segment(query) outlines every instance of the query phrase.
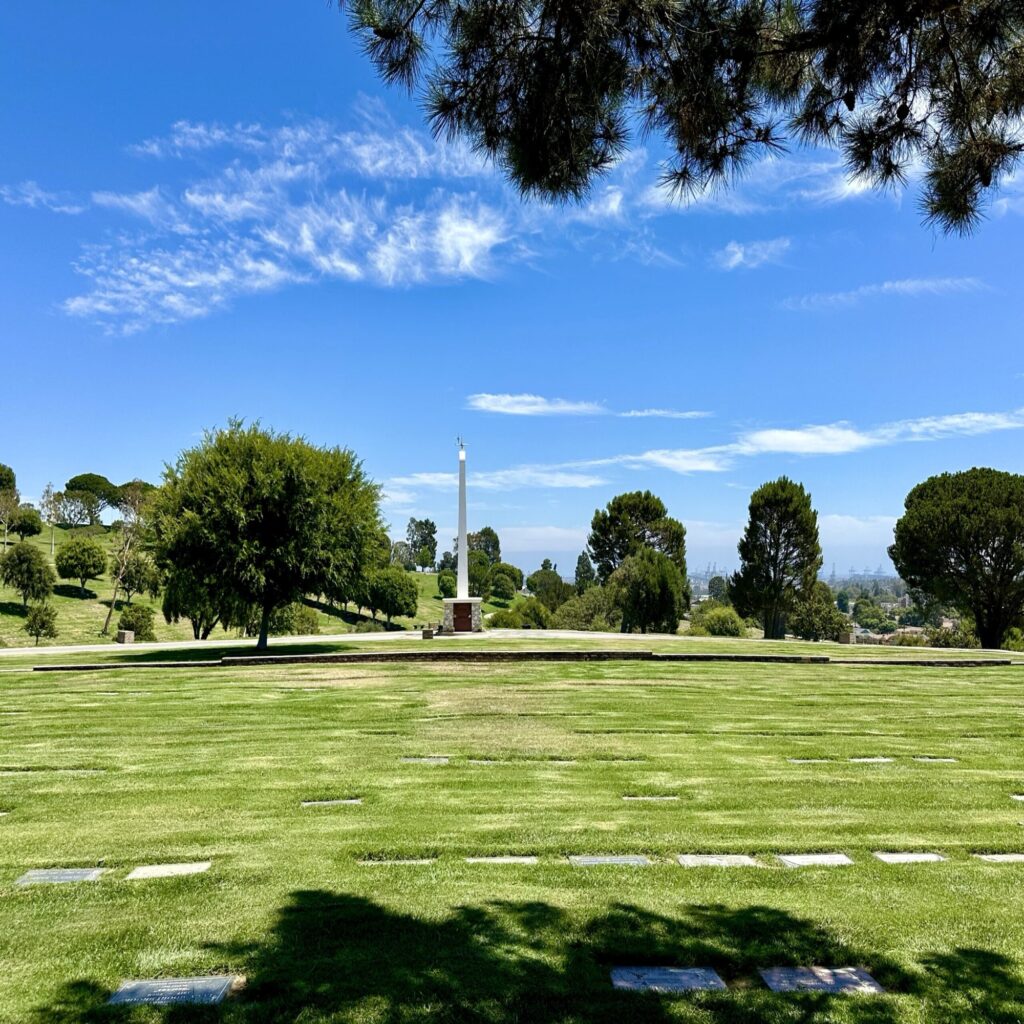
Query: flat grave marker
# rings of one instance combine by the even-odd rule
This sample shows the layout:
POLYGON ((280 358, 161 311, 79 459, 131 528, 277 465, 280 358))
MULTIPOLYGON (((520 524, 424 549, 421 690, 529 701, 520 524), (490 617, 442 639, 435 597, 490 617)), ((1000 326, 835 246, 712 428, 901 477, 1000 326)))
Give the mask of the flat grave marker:
POLYGON ((362 798, 357 797, 351 798, 326 799, 318 800, 301 801, 301 807, 326 807, 342 805, 362 805, 362 798))
POLYGON ((775 967, 758 971, 768 988, 775 992, 790 992, 807 991, 833 993, 879 994, 885 991, 864 969, 851 967, 833 969, 821 967, 775 967))
POLYGON ((796 764, 818 764, 829 763, 830 759, 826 758, 788 758, 789 763, 796 764))
POLYGON ((625 795, 621 798, 625 801, 646 802, 674 802, 680 799, 678 795, 625 795))
POLYGON ((435 863, 436 858, 405 858, 377 859, 372 858, 359 860, 356 862, 361 866, 416 866, 429 865, 435 863))
POLYGON ((614 989, 633 991, 646 991, 662 993, 674 993, 701 990, 726 991, 727 987, 717 972, 710 968, 646 967, 614 967, 611 971, 611 980, 614 989))
POLYGON ((465 858, 466 863, 471 864, 519 865, 536 865, 538 862, 538 857, 530 855, 499 855, 495 856, 471 856, 465 858))
POLYGON ((893 757, 881 756, 871 756, 867 757, 857 757, 849 758, 849 763, 860 763, 871 764, 890 763, 893 761, 893 757))
POLYGON ((915 756, 912 760, 923 763, 957 763, 957 758, 951 757, 919 756, 915 756))
POLYGON ((974 853, 973 857, 986 862, 995 863, 1024 863, 1024 853, 974 853))
POLYGON ((147 865, 136 867, 126 876, 127 880, 140 880, 171 877, 178 877, 202 873, 208 871, 213 864, 209 860, 200 862, 178 863, 147 865))
POLYGON ((786 867, 793 868, 821 866, 830 867, 853 865, 853 861, 844 853, 816 853, 814 854, 793 854, 779 855, 778 858, 786 867))
POLYGON ((933 852, 893 852, 875 851, 874 856, 879 860, 887 864, 933 863, 945 861, 945 857, 933 852))
POLYGON ((568 857, 569 862, 574 866, 580 867, 597 866, 650 866, 652 863, 648 857, 641 855, 573 855, 568 857))
POLYGON ((1011 797, 1012 800, 1020 802, 1024 802, 1024 794, 1012 794, 1011 797))
POLYGON ((450 763, 450 758, 447 756, 439 756, 405 757, 401 758, 402 763, 415 764, 442 765, 446 765, 450 763))
POLYGON ((97 881, 104 873, 106 869, 102 868, 55 868, 51 869, 31 869, 15 881, 18 886, 25 886, 39 884, 64 884, 97 881))
POLYGON ((111 1005, 178 1005, 182 1004, 201 1005, 214 1005, 220 1003, 228 994, 242 986, 245 980, 241 976, 226 975, 184 978, 130 980, 123 982, 107 1003, 111 1005))
POLYGON ((748 855, 730 854, 685 854, 677 856, 678 863, 684 867, 758 867, 762 866, 756 859, 748 855))

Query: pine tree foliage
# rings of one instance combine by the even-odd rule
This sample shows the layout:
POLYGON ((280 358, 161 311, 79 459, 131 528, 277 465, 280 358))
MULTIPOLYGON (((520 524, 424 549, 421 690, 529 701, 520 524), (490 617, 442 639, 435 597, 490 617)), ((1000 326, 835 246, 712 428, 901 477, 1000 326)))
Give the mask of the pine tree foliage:
POLYGON ((638 135, 658 133, 671 151, 664 179, 680 193, 691 195, 731 181, 753 161, 796 143, 822 144, 838 148, 852 173, 866 176, 879 187, 902 183, 917 164, 925 168, 921 205, 927 218, 946 231, 966 232, 978 221, 986 198, 1011 173, 1021 154, 1024 105, 1024 0, 610 0, 576 3, 564 0, 353 0, 348 7, 353 28, 384 81, 420 91, 435 134, 463 138, 500 167, 524 195, 580 201, 638 135))

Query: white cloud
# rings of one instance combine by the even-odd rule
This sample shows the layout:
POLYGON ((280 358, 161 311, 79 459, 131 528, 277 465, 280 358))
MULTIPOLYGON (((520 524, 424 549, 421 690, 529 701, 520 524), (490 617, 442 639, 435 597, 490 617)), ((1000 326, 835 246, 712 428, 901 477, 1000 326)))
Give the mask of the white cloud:
POLYGON ((72 215, 82 213, 85 207, 74 202, 66 196, 45 190, 35 181, 26 181, 14 186, 0 186, 0 197, 6 205, 34 208, 47 209, 53 212, 72 215))
POLYGON ((916 298, 923 296, 934 296, 952 293, 969 293, 985 289, 983 282, 973 277, 947 277, 943 278, 901 279, 865 285, 847 291, 811 294, 789 298, 782 302, 783 308, 796 311, 815 311, 849 307, 871 298, 896 296, 916 298))
POLYGON ((706 418, 713 416, 711 412, 696 410, 675 410, 656 408, 648 408, 623 412, 616 414, 623 418, 655 418, 688 420, 706 418))
POLYGON ((117 193, 104 191, 92 192, 91 199, 93 204, 100 207, 119 211, 144 220, 155 226, 164 227, 176 233, 189 234, 193 230, 180 215, 174 203, 165 198, 158 186, 148 190, 134 193, 117 193))
POLYGON ((787 236, 774 239, 749 242, 730 241, 725 247, 714 254, 713 261, 722 270, 753 269, 769 263, 777 262, 791 248, 791 241, 787 236))
POLYGON ((607 410, 598 403, 586 401, 576 401, 558 398, 549 398, 529 393, 509 394, 480 393, 467 396, 467 407, 473 410, 507 415, 528 416, 572 415, 603 415, 607 410))
POLYGON ((508 527, 504 526, 498 530, 503 554, 515 554, 527 552, 549 551, 553 553, 563 551, 579 551, 585 547, 589 530, 585 527, 527 526, 508 527))
POLYGON ((755 431, 742 435, 737 444, 737 451, 751 455, 770 453, 815 454, 837 454, 855 451, 877 444, 877 440, 846 424, 815 425, 796 429, 770 429, 755 431))
POLYGON ((822 544, 826 546, 870 546, 883 549, 892 543, 893 531, 897 517, 889 515, 880 515, 858 516, 842 514, 822 514, 818 516, 819 534, 822 544))

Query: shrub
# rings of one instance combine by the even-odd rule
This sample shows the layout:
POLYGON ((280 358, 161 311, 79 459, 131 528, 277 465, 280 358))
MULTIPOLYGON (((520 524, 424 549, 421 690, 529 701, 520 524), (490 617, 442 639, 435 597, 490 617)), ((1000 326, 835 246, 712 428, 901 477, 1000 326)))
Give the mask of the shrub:
POLYGON ((898 632, 889 637, 888 644, 892 646, 909 647, 922 647, 926 646, 926 637, 922 634, 899 633, 898 632))
POLYGON ((23 627, 26 633, 35 638, 35 645, 38 646, 40 638, 54 639, 59 635, 56 626, 57 612, 47 604, 39 604, 30 609, 23 627))
POLYGON ((447 569, 442 571, 438 574, 437 581, 439 594, 443 598, 455 598, 457 590, 457 578, 455 572, 447 569))
POLYGON ((142 605, 129 605, 122 610, 118 624, 118 630, 124 630, 133 631, 135 640, 141 642, 156 641, 157 637, 154 628, 154 612, 150 607, 142 605))
POLYGON ((554 613, 551 619, 551 627, 562 629, 609 632, 619 630, 620 616, 612 604, 611 597, 607 589, 593 582, 580 595, 565 602, 554 613))
POLYGON ((486 621, 487 628, 497 629, 519 629, 524 628, 524 624, 522 616, 516 610, 508 609, 499 609, 489 616, 486 621))
POLYGON ((549 629, 551 614, 542 602, 535 598, 528 598, 516 604, 514 610, 522 620, 522 628, 531 629, 549 629))
MULTIPOLYGON (((716 605, 699 617, 695 615, 691 621, 690 636, 742 637, 746 636, 746 627, 744 622, 735 610, 730 606, 716 605)), ((712 602, 703 602, 707 604, 712 602)))
POLYGON ((941 627, 929 629, 926 634, 928 646, 939 648, 980 648, 980 643, 973 630, 963 624, 955 629, 941 627))
POLYGON ((615 605, 622 613, 624 631, 676 633, 687 602, 686 582, 672 559, 653 548, 641 547, 636 554, 627 556, 609 579, 609 586, 615 605))
POLYGON ((1012 627, 1007 633, 1003 645, 1005 649, 1020 652, 1024 652, 1024 630, 1018 627, 1012 627))

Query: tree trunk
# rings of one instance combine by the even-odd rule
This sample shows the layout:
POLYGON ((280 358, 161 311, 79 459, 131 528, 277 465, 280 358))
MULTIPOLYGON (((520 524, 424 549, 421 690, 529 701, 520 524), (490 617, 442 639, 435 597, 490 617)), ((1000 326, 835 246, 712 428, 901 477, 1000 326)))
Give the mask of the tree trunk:
POLYGON ((266 650, 268 647, 268 633, 271 608, 265 605, 262 610, 260 628, 260 633, 256 650, 266 650))
POLYGON ((54 556, 54 526, 55 525, 51 524, 51 549, 50 554, 52 559, 54 556))
POLYGON ((110 605, 108 611, 103 627, 101 631, 101 635, 107 635, 115 606, 116 604, 117 592, 118 588, 115 581, 115 584, 110 605))

